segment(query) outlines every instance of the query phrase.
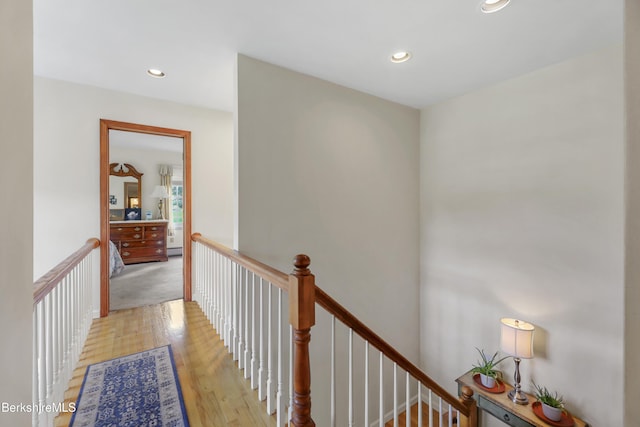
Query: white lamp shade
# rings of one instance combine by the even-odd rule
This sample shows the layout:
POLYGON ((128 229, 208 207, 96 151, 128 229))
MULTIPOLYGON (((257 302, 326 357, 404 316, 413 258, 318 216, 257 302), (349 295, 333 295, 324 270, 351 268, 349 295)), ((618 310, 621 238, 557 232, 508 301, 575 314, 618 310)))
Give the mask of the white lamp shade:
POLYGON ((159 198, 169 198, 169 193, 166 187, 161 185, 156 185, 150 197, 159 198))
POLYGON ((535 327, 531 324, 527 322, 515 319, 507 318, 501 318, 501 351, 514 357, 528 359, 534 357, 533 350, 533 338, 535 327))

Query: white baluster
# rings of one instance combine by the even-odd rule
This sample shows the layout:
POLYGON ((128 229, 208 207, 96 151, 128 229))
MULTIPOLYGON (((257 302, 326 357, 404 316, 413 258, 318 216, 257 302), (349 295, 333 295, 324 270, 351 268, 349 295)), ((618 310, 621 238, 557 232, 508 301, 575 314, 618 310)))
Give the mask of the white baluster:
POLYGON ((282 320, 283 316, 282 305, 282 289, 278 288, 278 323, 277 350, 278 360, 277 362, 278 380, 276 396, 277 414, 277 426, 282 427, 287 422, 284 418, 285 414, 284 408, 283 389, 283 362, 282 358, 284 350, 282 344, 282 330, 283 324, 282 320))
POLYGON ((429 389, 428 396, 428 400, 429 412, 428 416, 429 420, 429 427, 433 427, 433 410, 432 395, 432 391, 433 390, 429 389))
POLYGON ((448 408, 448 421, 449 427, 452 427, 453 423, 453 413, 451 405, 449 403, 448 408))
POLYGON ((208 317, 212 326, 215 328, 217 327, 216 323, 216 319, 215 294, 216 287, 215 287, 214 264, 214 253, 210 250, 206 249, 206 260, 207 264, 206 271, 206 277, 208 297, 208 307, 209 315, 208 317))
POLYGON ((348 356, 349 370, 349 389, 348 406, 349 426, 352 427, 354 426, 353 400, 353 329, 349 328, 349 352, 348 356))
POLYGON ((52 360, 54 368, 54 376, 53 380, 54 384, 54 389, 63 383, 62 382, 61 375, 62 367, 60 355, 61 355, 61 349, 59 335, 59 331, 60 305, 58 287, 56 286, 49 295, 52 304, 53 312, 51 327, 51 334, 53 346, 52 351, 52 360))
POLYGON ((264 365, 264 318, 263 309, 264 305, 263 296, 263 279, 260 277, 259 284, 259 358, 258 381, 258 397, 261 401, 266 399, 266 379, 264 365))
POLYGON ((223 303, 223 299, 222 295, 223 291, 222 266, 222 257, 216 252, 216 257, 217 261, 216 266, 216 275, 217 297, 217 325, 216 329, 221 339, 224 340, 224 322, 223 303))
POLYGON ((218 334, 220 333, 219 314, 219 302, 218 293, 219 289, 218 276, 218 257, 215 252, 211 252, 212 271, 211 269, 212 290, 213 314, 214 316, 212 320, 215 329, 218 334))
POLYGON ((406 371, 406 376, 405 405, 405 411, 406 415, 405 419, 406 423, 405 422, 406 427, 411 427, 411 404, 410 399, 411 401, 410 392, 410 375, 408 371, 406 371))
POLYGON ((217 253, 213 252, 211 253, 212 261, 212 280, 213 292, 212 299, 213 297, 214 316, 213 323, 217 333, 220 334, 220 327, 219 320, 220 316, 219 303, 219 282, 218 257, 217 253))
POLYGON ((249 286, 249 272, 247 269, 245 276, 245 281, 244 283, 245 289, 245 338, 244 367, 244 378, 246 379, 250 378, 251 374, 250 355, 251 354, 250 347, 249 322, 250 322, 249 301, 249 295, 250 291, 249 286))
MULTIPOLYGON (((45 327, 46 320, 43 300, 36 305, 38 324, 38 364, 38 403, 42 408, 46 403, 46 367, 45 340, 46 342, 45 327)), ((41 414, 39 418, 41 426, 46 426, 47 422, 45 414, 41 414)))
POLYGON ((231 270, 231 265, 232 261, 228 260, 225 264, 225 303, 226 307, 225 320, 227 325, 226 330, 227 341, 226 342, 229 349, 229 352, 233 353, 234 349, 233 347, 232 332, 232 293, 231 270))
MULTIPOLYGON (((47 385, 47 391, 46 398, 47 404, 53 404, 53 373, 54 369, 52 357, 53 347, 53 338, 51 335, 51 327, 53 324, 53 314, 51 296, 50 294, 44 297, 45 320, 45 336, 46 334, 45 348, 46 370, 47 374, 45 378, 47 385)), ((50 417, 47 413, 47 420, 50 417)))
POLYGON ((369 366, 369 345, 368 341, 365 341, 365 365, 364 370, 365 374, 364 397, 364 425, 369 427, 369 366))
POLYGON ((443 418, 442 403, 442 399, 439 395, 438 397, 439 401, 438 417, 439 423, 438 425, 441 426, 443 425, 443 418))
POLYGON ((266 385, 267 399, 267 413, 271 415, 275 412, 275 405, 273 385, 273 368, 272 345, 272 289, 273 285, 268 282, 268 297, 267 330, 267 344, 268 342, 267 351, 267 381, 266 385))
POLYGON ((222 328, 224 339, 225 346, 229 349, 230 345, 229 332, 228 291, 229 290, 227 273, 228 267, 227 259, 220 255, 221 261, 221 291, 222 313, 222 322, 223 328, 222 328))
POLYGON ((238 282, 238 278, 239 266, 232 262, 231 279, 232 289, 231 296, 232 318, 231 326, 232 328, 232 340, 233 344, 232 346, 233 360, 237 362, 239 353, 238 348, 239 348, 238 327, 238 282))
POLYGON ((379 355, 379 419, 378 424, 380 427, 384 426, 384 397, 383 380, 384 376, 383 369, 384 355, 380 350, 379 355))
POLYGON ((227 264, 226 259, 220 256, 221 260, 221 292, 222 314, 222 335, 224 342, 225 347, 229 349, 230 345, 228 334, 229 329, 228 318, 228 300, 227 296, 228 292, 227 271, 227 264))
POLYGON ((252 332, 252 347, 251 370, 251 388, 255 390, 258 386, 258 380, 257 371, 258 367, 257 352, 257 337, 256 330, 257 326, 256 311, 256 291, 255 274, 252 274, 252 284, 251 282, 252 290, 252 326, 251 324, 252 332))
POLYGON ((244 329, 243 325, 244 317, 243 305, 244 271, 244 267, 238 265, 238 292, 237 296, 238 314, 238 330, 239 334, 238 347, 238 369, 245 369, 244 362, 244 329))
POLYGON ((289 392, 288 418, 290 421, 292 417, 293 395, 293 361, 294 357, 293 348, 293 326, 289 323, 289 392))
POLYGON ((397 363, 394 362, 393 369, 393 412, 394 426, 398 426, 399 419, 398 408, 398 401, 397 378, 397 363))
POLYGON ((78 272, 77 268, 71 271, 72 279, 71 278, 72 291, 72 346, 71 344, 72 352, 72 359, 71 368, 74 366, 77 360, 77 356, 79 336, 78 330, 79 320, 79 303, 78 299, 79 293, 79 283, 78 272))
POLYGON ((202 267, 202 274, 203 286, 205 301, 205 305, 204 309, 206 316, 212 326, 213 324, 211 300, 210 273, 211 271, 210 266, 209 251, 204 246, 202 249, 203 264, 202 267))
POLYGON ((330 397, 330 413, 331 427, 336 427, 336 352, 335 343, 336 339, 335 332, 335 316, 331 315, 331 365, 330 382, 331 386, 330 397))
POLYGON ((418 381, 417 385, 418 389, 417 391, 418 409, 418 426, 423 426, 423 415, 422 394, 422 384, 418 381))
POLYGON ((206 316, 207 311, 206 308, 206 292, 204 286, 204 273, 205 267, 204 250, 202 245, 198 243, 194 243, 194 246, 197 258, 196 282, 198 287, 200 296, 202 300, 201 306, 204 310, 206 316))
MULTIPOLYGON (((37 404, 39 402, 38 395, 38 356, 39 352, 38 345, 38 338, 37 327, 38 323, 37 308, 37 304, 33 311, 32 316, 32 386, 32 402, 37 404)), ((38 426, 38 411, 33 410, 32 413, 32 426, 38 426)))

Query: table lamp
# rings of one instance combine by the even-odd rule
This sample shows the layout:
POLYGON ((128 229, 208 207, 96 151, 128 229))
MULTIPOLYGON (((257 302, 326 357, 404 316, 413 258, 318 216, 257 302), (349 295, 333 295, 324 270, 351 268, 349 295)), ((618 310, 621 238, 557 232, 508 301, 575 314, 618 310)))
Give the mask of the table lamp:
POLYGON ((505 353, 514 357, 515 364, 514 383, 514 389, 509 392, 508 396, 514 403, 526 405, 528 401, 526 394, 521 391, 519 366, 521 359, 529 359, 534 357, 533 350, 533 337, 535 329, 533 325, 527 322, 520 320, 508 318, 501 318, 501 350, 505 353))
POLYGON ((159 198, 159 202, 158 206, 159 212, 159 218, 163 219, 164 221, 163 209, 162 211, 163 203, 164 199, 166 199, 170 196, 168 191, 166 187, 162 185, 156 185, 150 197, 155 197, 159 198))

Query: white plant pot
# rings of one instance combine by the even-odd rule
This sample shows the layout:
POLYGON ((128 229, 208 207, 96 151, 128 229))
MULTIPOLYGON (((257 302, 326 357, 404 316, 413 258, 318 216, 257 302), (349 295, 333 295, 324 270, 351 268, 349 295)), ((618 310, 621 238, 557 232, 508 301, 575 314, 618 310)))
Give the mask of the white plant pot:
POLYGON ((562 409, 552 407, 546 404, 542 403, 542 409, 543 413, 549 420, 556 421, 560 421, 562 417, 562 409))
POLYGON ((487 376, 483 374, 480 374, 481 383, 484 387, 492 389, 495 385, 495 379, 491 377, 487 376))

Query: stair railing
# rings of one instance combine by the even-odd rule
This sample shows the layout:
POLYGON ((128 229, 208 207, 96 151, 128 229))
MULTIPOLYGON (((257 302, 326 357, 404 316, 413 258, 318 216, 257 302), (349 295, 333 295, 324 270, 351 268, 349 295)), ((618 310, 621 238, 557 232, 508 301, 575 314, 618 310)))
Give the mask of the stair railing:
POLYGON ((32 425, 37 426, 51 426, 55 417, 59 412, 73 409, 63 407, 65 389, 77 364, 93 318, 93 304, 92 300, 93 270, 98 261, 89 255, 95 248, 99 247, 99 239, 91 238, 83 246, 35 282, 33 296, 33 381, 32 392, 33 396, 32 425))
POLYGON ((405 408, 406 427, 411 425, 411 407, 413 402, 427 403, 430 410, 423 415, 422 404, 417 406, 417 420, 424 425, 477 427, 476 409, 471 388, 464 388, 460 399, 451 395, 323 291, 315 285, 315 276, 309 271, 310 259, 305 255, 297 255, 294 260, 294 271, 288 275, 196 233, 192 235, 193 296, 218 333, 261 401, 266 401, 266 410, 269 415, 275 414, 278 426, 315 426, 311 410, 311 367, 309 346, 312 328, 316 322, 315 304, 321 307, 331 316, 331 372, 320 374, 331 376, 329 390, 314 389, 314 393, 329 393, 331 402, 330 426, 335 426, 337 422, 336 401, 348 403, 348 426, 358 425, 369 426, 399 425, 400 412, 405 408), (347 397, 338 394, 346 388, 336 384, 336 320, 349 330, 348 383, 347 397), (364 340, 366 347, 364 363, 364 409, 361 414, 355 414, 354 394, 354 358, 353 345, 354 333, 364 340), (370 347, 379 351, 378 420, 370 419, 369 352, 370 347), (393 364, 393 398, 391 414, 384 410, 389 406, 384 394, 385 369, 393 364), (405 372, 405 403, 398 402, 398 370, 405 372))

